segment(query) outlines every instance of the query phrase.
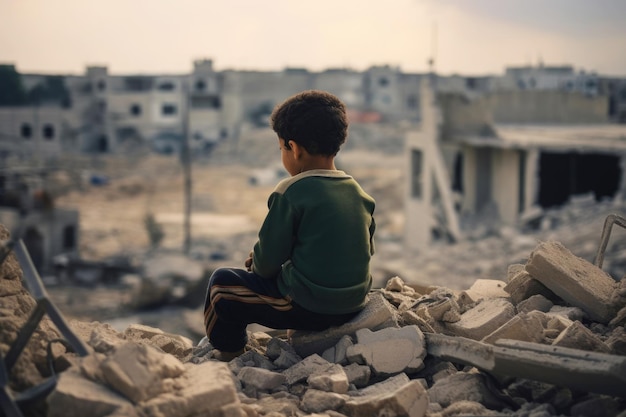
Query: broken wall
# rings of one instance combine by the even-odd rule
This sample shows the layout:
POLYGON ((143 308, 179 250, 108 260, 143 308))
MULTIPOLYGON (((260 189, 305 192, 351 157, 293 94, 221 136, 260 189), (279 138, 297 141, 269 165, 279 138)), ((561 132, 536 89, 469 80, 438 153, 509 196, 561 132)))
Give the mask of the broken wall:
POLYGON ((496 123, 546 123, 573 124, 596 123, 608 123, 608 96, 589 96, 578 93, 555 91, 504 91, 492 94, 484 99, 488 102, 484 105, 491 112, 493 119, 496 123))

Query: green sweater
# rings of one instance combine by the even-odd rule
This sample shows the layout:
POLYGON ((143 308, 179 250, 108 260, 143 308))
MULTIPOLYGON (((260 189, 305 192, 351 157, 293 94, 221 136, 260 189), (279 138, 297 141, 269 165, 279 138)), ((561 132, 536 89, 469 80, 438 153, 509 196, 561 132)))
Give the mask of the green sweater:
POLYGON ((254 247, 252 271, 265 278, 277 279, 280 291, 305 309, 322 314, 340 314, 354 312, 362 308, 372 283, 369 267, 370 258, 374 253, 373 237, 375 229, 374 212, 375 202, 352 177, 340 170, 310 170, 281 181, 270 196, 268 201, 269 211, 259 233, 259 239, 254 247))

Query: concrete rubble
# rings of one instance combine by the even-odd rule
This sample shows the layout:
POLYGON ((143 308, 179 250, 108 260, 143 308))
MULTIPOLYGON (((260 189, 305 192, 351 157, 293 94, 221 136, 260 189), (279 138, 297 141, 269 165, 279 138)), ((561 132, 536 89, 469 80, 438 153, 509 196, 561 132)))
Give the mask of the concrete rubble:
MULTIPOLYGON (((81 358, 59 346, 50 352, 59 378, 54 391, 35 407, 42 416, 166 416, 170 417, 205 416, 225 417, 284 416, 384 416, 437 417, 461 415, 486 416, 554 416, 587 415, 626 416, 626 279, 616 280, 591 263, 576 256, 557 241, 540 242, 530 254, 526 264, 511 265, 504 280, 478 280, 464 292, 443 287, 414 288, 399 277, 390 278, 384 288, 372 289, 366 309, 350 323, 321 332, 251 331, 246 353, 228 363, 216 361, 210 344, 195 345, 190 339, 149 326, 133 324, 121 333, 105 323, 74 321, 69 322, 77 335, 89 345, 90 354, 81 358)), ((19 266, 11 255, 1 267, 0 318, 2 324, 0 351, 5 355, 24 316, 28 314, 28 293, 19 288, 19 266)), ((29 344, 23 354, 29 363, 13 369, 8 392, 16 393, 46 378, 46 341, 59 336, 45 319, 36 343, 29 344)))

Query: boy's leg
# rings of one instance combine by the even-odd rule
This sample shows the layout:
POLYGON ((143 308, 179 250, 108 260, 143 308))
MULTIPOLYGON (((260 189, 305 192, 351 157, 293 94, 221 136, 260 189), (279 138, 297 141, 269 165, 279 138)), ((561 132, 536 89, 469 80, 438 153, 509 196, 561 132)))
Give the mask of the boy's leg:
POLYGON ((340 315, 325 315, 311 312, 294 303, 287 297, 283 297, 278 289, 276 280, 263 278, 255 274, 242 269, 220 268, 213 273, 210 279, 205 303, 204 316, 204 321, 206 333, 213 346, 218 350, 230 352, 238 351, 244 348, 247 341, 246 326, 251 323, 257 323, 276 329, 323 330, 331 326, 343 324, 355 316, 358 312, 340 315))
POLYGON ((212 345, 218 350, 230 352, 238 351, 244 348, 247 341, 247 335, 246 328, 248 324, 263 322, 263 317, 267 317, 276 311, 286 311, 292 308, 290 301, 281 295, 276 284, 276 280, 263 278, 242 269, 228 268, 220 268, 213 273, 210 279, 205 302, 204 313, 204 321, 206 333, 212 345))

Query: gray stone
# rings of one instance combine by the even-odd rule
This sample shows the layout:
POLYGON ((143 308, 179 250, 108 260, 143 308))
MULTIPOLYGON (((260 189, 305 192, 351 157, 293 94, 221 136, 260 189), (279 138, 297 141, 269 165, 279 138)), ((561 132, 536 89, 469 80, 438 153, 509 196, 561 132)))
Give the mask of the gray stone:
POLYGON ((438 403, 445 408, 459 401, 471 401, 480 403, 490 409, 499 409, 504 405, 489 389, 486 385, 485 378, 482 374, 462 372, 459 372, 446 378, 436 381, 428 391, 429 401, 438 403))
POLYGON ((354 384, 358 388, 366 387, 369 382, 371 374, 371 368, 366 365, 360 365, 356 363, 352 363, 344 367, 344 371, 348 378, 349 384, 354 384))
POLYGON ((607 323, 612 319, 616 312, 614 307, 611 303, 613 293, 617 285, 614 279, 601 269, 589 262, 572 254, 568 249, 558 242, 545 242, 538 245, 531 254, 525 268, 527 272, 564 300, 570 304, 579 307, 588 314, 590 318, 601 323, 607 323))
POLYGON ((540 343, 543 343, 543 333, 549 319, 544 313, 537 311, 532 311, 527 314, 521 313, 515 316, 507 322, 481 340, 486 343, 495 344, 498 339, 509 339, 540 343))
POLYGON ((537 310, 535 311, 548 312, 553 307, 553 303, 548 299, 544 295, 536 294, 520 302, 516 306, 518 313, 526 313, 537 310))
POLYGON ((611 349, 596 335, 590 330, 583 325, 579 321, 575 321, 569 326, 561 332, 559 336, 553 341, 552 345, 604 353, 611 353, 611 349))
POLYGON ((494 298, 492 299, 486 299, 482 301, 476 306, 462 314, 461 318, 458 322, 452 323, 446 323, 446 328, 456 335, 476 340, 480 340, 501 326, 509 320, 515 315, 514 307, 510 302, 503 298, 494 298))
POLYGON ((74 370, 69 370, 61 374, 54 391, 50 394, 46 400, 48 408, 47 415, 51 417, 80 417, 89 416, 94 417, 107 416, 119 408, 131 406, 132 408, 132 403, 120 395, 110 390, 104 386, 91 381, 83 377, 74 370))
POLYGON ((406 326, 401 328, 388 328, 373 332, 368 329, 361 329, 356 332, 357 344, 349 347, 347 351, 348 359, 352 362, 369 365, 375 374, 383 376, 393 375, 403 372, 413 373, 423 368, 423 360, 426 355, 425 343, 423 334, 417 326, 406 326))
POLYGON ((346 400, 346 396, 336 393, 323 391, 315 389, 308 389, 302 399, 301 408, 305 411, 311 413, 318 413, 330 410, 337 410, 345 404, 346 400))
POLYGON ((158 395, 165 391, 164 384, 164 378, 174 378, 182 375, 185 369, 182 363, 171 355, 163 353, 150 346, 131 343, 126 343, 116 349, 114 353, 105 360, 101 366, 103 377, 110 386, 134 402, 143 401, 158 395))
POLYGON ((302 360, 295 352, 287 351, 283 350, 279 356, 279 357, 274 360, 274 364, 277 368, 282 369, 286 369, 294 365, 302 360))
POLYGON ((324 359, 320 355, 314 354, 307 357, 302 361, 282 372, 286 379, 287 384, 290 385, 306 380, 311 374, 329 369, 333 364, 324 359))
POLYGON ((486 279, 477 279, 468 290, 462 291, 459 295, 459 303, 466 305, 472 303, 485 299, 496 298, 502 298, 509 299, 510 294, 504 290, 506 283, 500 280, 486 279))
POLYGON ((517 272, 514 276, 509 279, 509 281, 504 288, 505 291, 510 294, 510 299, 513 304, 516 305, 522 301, 534 295, 542 295, 551 300, 559 299, 553 292, 540 282, 535 279, 525 270, 522 270, 517 272))
POLYGON ((279 373, 260 368, 248 367, 244 367, 239 372, 237 376, 244 386, 251 386, 259 390, 268 391, 272 390, 283 384, 286 380, 285 376, 279 373))
POLYGON ((339 411, 351 417, 374 416, 396 416, 419 417, 425 416, 428 409, 429 403, 428 395, 425 389, 419 381, 414 380, 406 383, 392 391, 368 395, 368 394, 352 397, 345 404, 339 411))
POLYGON ((334 364, 328 368, 322 371, 318 371, 310 375, 307 379, 307 384, 312 388, 323 391, 339 393, 340 394, 345 394, 348 390, 349 385, 348 378, 342 366, 338 364, 334 364))
POLYGON ((391 304, 385 299, 383 295, 377 292, 371 292, 368 296, 368 300, 364 309, 353 319, 344 325, 333 327, 321 332, 310 332, 298 331, 294 332, 291 338, 291 343, 295 350, 302 357, 306 357, 314 353, 321 354, 327 349, 333 346, 345 335, 354 335, 356 331, 362 328, 366 328, 372 330, 376 330, 389 327, 398 327, 398 322, 397 313, 391 304))

